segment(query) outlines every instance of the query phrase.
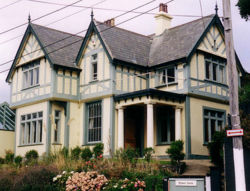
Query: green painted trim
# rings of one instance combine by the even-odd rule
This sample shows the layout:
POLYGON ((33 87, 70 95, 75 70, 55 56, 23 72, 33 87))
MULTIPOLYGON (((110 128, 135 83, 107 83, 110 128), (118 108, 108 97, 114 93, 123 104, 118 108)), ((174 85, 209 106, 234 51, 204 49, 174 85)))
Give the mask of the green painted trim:
POLYGON ((110 125, 111 123, 110 130, 110 148, 113 155, 115 151, 115 109, 114 98, 112 97, 110 97, 110 125))
POLYGON ((10 105, 10 107, 14 107, 21 106, 28 103, 28 104, 32 104, 30 103, 38 101, 46 100, 50 98, 51 98, 51 94, 44 94, 46 95, 39 96, 32 98, 24 100, 17 102, 14 103, 10 105))
POLYGON ((69 136, 70 132, 69 130, 70 126, 69 127, 68 123, 70 119, 70 102, 67 102, 66 105, 66 109, 65 124, 64 139, 64 146, 67 148, 69 148, 69 140, 70 134, 69 136))
POLYGON ((197 160, 205 159, 209 159, 209 156, 203 155, 199 155, 191 154, 190 157, 190 159, 199 159, 197 160))
POLYGON ((51 137, 51 121, 50 117, 52 109, 52 104, 49 100, 47 103, 47 118, 46 127, 47 125, 46 132, 46 155, 49 155, 50 151, 51 137))
MULTIPOLYGON (((16 147, 25 147, 34 146, 45 145, 42 143, 39 143, 35 144, 31 144, 19 145, 16 147)), ((47 155, 47 150, 46 153, 47 155)), ((47 146, 47 145, 46 144, 46 146, 47 146)))
POLYGON ((190 97, 188 96, 186 96, 185 107, 185 115, 186 123, 185 121, 186 126, 185 131, 186 138, 185 142, 186 142, 185 148, 186 152, 186 159, 190 159, 191 153, 191 125, 190 121, 191 117, 190 119, 191 114, 190 111, 191 113, 190 106, 190 97))

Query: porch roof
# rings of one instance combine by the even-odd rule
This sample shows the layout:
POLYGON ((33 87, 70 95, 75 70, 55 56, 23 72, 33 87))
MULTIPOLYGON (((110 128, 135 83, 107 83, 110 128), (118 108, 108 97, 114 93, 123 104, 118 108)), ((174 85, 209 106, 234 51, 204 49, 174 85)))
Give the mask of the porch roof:
POLYGON ((186 96, 185 94, 181 94, 165 91, 163 91, 155 89, 144 89, 146 90, 141 90, 127 93, 116 95, 114 98, 115 101, 118 102, 122 100, 132 99, 136 98, 140 98, 144 96, 161 99, 170 100, 181 102, 183 102, 184 101, 186 96))

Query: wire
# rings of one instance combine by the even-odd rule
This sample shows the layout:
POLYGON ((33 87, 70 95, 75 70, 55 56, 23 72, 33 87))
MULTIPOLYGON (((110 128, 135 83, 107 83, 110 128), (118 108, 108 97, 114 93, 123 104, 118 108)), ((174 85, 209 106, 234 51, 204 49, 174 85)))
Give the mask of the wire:
MULTIPOLYGON (((45 25, 45 26, 49 26, 50 25, 58 22, 62 20, 72 16, 81 12, 85 10, 87 10, 87 8, 83 8, 85 9, 81 9, 81 10, 74 13, 68 15, 64 17, 54 21, 45 25)), ((6 40, 1 42, 0 41, 0 45, 7 43, 18 38, 23 36, 23 34, 21 34, 17 36, 6 40)), ((91 7, 98 5, 108 0, 103 0, 101 1, 91 5, 91 7)))
POLYGON ((0 10, 4 9, 12 5, 20 2, 21 1, 23 0, 18 0, 14 2, 9 4, 2 7, 0 7, 0 10))
POLYGON ((202 20, 204 29, 205 29, 205 25, 203 16, 203 12, 201 0, 199 0, 200 8, 202 20))
MULTIPOLYGON (((43 48, 47 47, 62 41, 72 37, 72 36, 76 36, 81 33, 87 31, 87 29, 80 31, 77 33, 73 34, 69 36, 54 42, 45 46, 43 46, 43 48)), ((69 44, 69 45, 64 46, 49 53, 46 54, 48 54, 52 53, 56 51, 61 50, 61 49, 76 43, 82 40, 82 38, 79 40, 74 42, 69 44)), ((17 57, 17 59, 18 59, 25 56, 32 54, 38 51, 43 49, 41 48, 26 54, 22 56, 17 57)), ((155 1, 156 0, 151 0, 153 1, 148 2, 133 9, 131 10, 135 10, 147 5, 155 1)), ((5 65, 15 60, 16 59, 12 59, 12 60, 5 62, 1 64, 0 65, 1 66, 5 65)), ((123 21, 123 22, 116 25, 116 26, 128 21, 132 19, 127 19, 127 21, 123 21)), ((113 18, 117 18, 124 15, 124 13, 115 17, 113 18)), ((114 27, 115 26, 105 29, 106 30, 114 27)), ((104 31, 101 31, 98 33, 102 32, 104 31)), ((172 0, 169 2, 174 1, 172 0)), ((139 16, 142 15, 141 13, 139 16)), ((132 20, 134 18, 133 16, 132 20)), ((138 17, 137 15, 136 17, 138 17)), ((86 36, 85 37, 86 39, 86 36)))
MULTIPOLYGON (((35 21, 50 15, 60 11, 66 8, 70 7, 70 6, 80 2, 84 0, 79 0, 75 2, 63 7, 48 13, 32 20, 33 21, 35 21)), ((1 32, 0 31, 0 35, 4 34, 11 31, 21 27, 29 23, 27 22, 22 24, 21 24, 14 27, 1 32)))

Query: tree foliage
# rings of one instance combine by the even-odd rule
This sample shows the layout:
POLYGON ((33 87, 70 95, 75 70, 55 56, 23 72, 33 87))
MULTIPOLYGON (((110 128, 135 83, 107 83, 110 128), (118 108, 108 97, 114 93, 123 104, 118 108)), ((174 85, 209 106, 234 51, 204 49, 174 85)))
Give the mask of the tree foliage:
POLYGON ((245 19, 247 21, 249 19, 250 15, 250 1, 248 0, 239 0, 237 4, 236 4, 239 8, 241 17, 245 19))

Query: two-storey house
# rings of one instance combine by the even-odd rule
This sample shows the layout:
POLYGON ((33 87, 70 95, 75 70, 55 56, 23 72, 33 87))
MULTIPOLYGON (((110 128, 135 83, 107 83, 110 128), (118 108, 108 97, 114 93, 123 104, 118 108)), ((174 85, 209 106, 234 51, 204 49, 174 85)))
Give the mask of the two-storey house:
MULTIPOLYGON (((11 107, 16 110, 16 118, 15 153, 22 156, 27 150, 35 149, 41 154, 60 149, 64 146, 70 148, 77 146, 91 146, 102 141, 104 145, 104 154, 107 156, 118 148, 125 148, 129 145, 142 151, 146 147, 154 148, 156 157, 166 157, 166 150, 173 140, 184 140, 186 158, 202 158, 207 157, 208 153, 206 145, 211 139, 214 132, 223 129, 226 123, 226 116, 229 111, 228 94, 228 80, 223 26, 217 14, 204 17, 175 27, 171 27, 171 17, 167 12, 167 6, 160 3, 160 12, 155 16, 156 22, 156 31, 154 35, 147 36, 123 29, 115 26, 114 18, 103 23, 92 18, 86 34, 84 38, 63 32, 30 23, 26 31, 7 78, 11 86, 11 107)), ((238 59, 238 66, 239 76, 245 73, 238 59)))

